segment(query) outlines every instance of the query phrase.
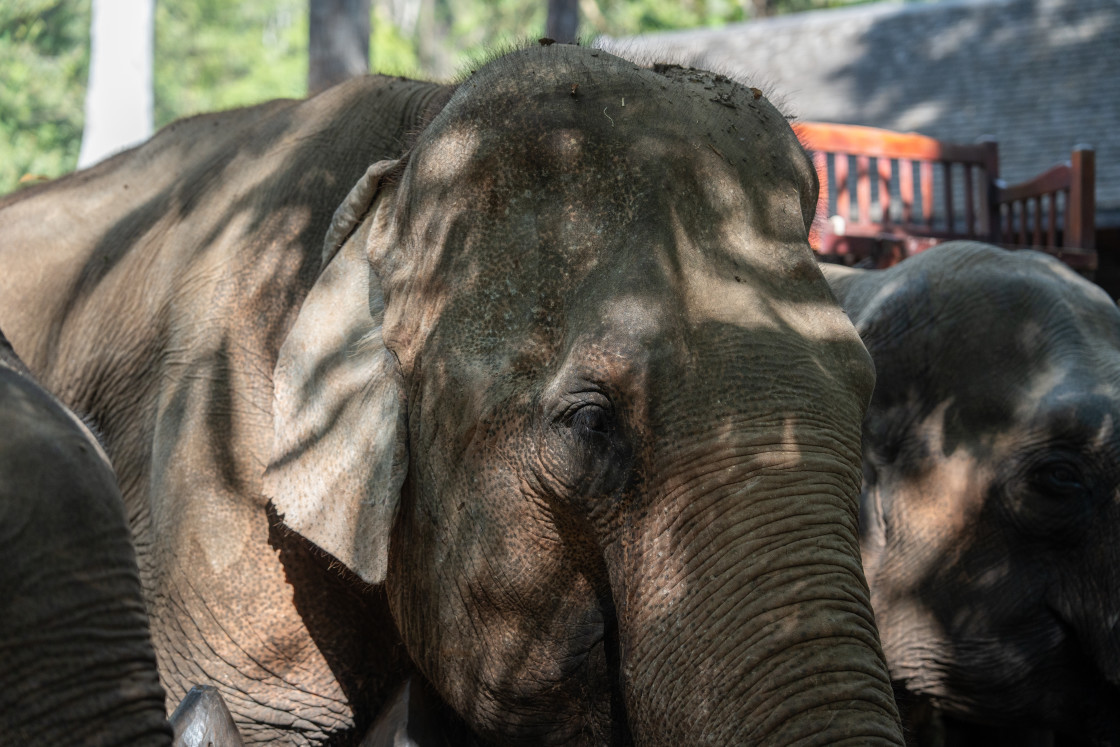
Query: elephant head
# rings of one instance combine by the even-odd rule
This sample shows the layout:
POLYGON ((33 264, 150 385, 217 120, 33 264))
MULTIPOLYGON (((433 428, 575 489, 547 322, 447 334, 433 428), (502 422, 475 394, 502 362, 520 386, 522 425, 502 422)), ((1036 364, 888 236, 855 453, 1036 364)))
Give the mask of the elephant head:
POLYGON ((466 80, 402 158, 374 164, 335 215, 319 276, 285 341, 275 373, 275 446, 265 488, 284 522, 371 584, 384 585, 401 638, 417 668, 481 739, 501 743, 676 744, 899 743, 897 718, 866 595, 856 536, 860 421, 873 384, 872 368, 857 335, 829 293, 806 241, 818 191, 814 171, 782 115, 757 91, 708 73, 666 65, 647 70, 600 51, 553 44, 500 56, 466 80))
POLYGON ((905 691, 927 697, 949 714, 969 721, 1053 729, 1120 744, 1120 578, 1117 574, 1120 522, 1120 313, 1107 295, 1050 256, 961 242, 936 247, 883 272, 828 271, 830 281, 863 337, 877 367, 877 385, 865 422, 861 542, 876 615, 892 677, 905 691))

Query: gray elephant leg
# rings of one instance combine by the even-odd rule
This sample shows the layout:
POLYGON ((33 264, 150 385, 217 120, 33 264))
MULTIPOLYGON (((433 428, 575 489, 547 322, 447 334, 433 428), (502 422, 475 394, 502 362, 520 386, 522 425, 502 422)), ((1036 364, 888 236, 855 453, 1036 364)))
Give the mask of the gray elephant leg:
POLYGON ((195 686, 187 694, 170 718, 174 733, 173 747, 241 747, 243 742, 230 713, 218 690, 211 686, 195 686))

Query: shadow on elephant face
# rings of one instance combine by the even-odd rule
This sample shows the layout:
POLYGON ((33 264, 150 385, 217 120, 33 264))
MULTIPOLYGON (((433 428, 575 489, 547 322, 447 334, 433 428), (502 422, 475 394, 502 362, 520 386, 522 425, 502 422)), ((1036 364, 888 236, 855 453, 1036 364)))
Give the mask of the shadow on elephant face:
POLYGON ((599 75, 565 57, 519 76, 488 74, 468 80, 403 161, 374 166, 354 192, 370 200, 337 235, 342 242, 306 302, 277 363, 277 448, 265 482, 286 523, 387 593, 394 620, 414 664, 481 737, 504 743, 649 743, 783 741, 805 713, 840 702, 858 704, 854 734, 878 733, 864 715, 893 712, 889 689, 846 684, 853 667, 874 680, 882 673, 858 561, 853 497, 858 484, 858 426, 873 380, 866 353, 824 284, 805 241, 816 186, 809 162, 780 114, 749 92, 716 75, 697 81, 660 75, 611 58, 599 75), (727 90, 727 102, 716 106, 707 83, 727 90), (768 699, 797 691, 776 707, 768 699))
POLYGON ((1120 642, 1112 622, 1120 611, 1116 550, 1120 539, 1120 312, 1095 289, 1052 261, 1026 255, 1013 259, 991 248, 953 247, 908 261, 895 272, 874 280, 882 295, 852 314, 877 366, 878 383, 864 427, 864 493, 860 516, 864 557, 891 675, 910 692, 928 696, 949 713, 981 722, 1039 726, 1115 740, 1120 736, 1120 642))

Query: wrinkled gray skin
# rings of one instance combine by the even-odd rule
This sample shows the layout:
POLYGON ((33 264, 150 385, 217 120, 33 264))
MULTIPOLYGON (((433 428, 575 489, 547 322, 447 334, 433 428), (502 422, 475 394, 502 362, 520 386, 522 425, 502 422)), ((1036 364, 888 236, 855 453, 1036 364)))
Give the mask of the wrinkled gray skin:
POLYGON ((406 677, 416 671, 480 741, 502 744, 899 744, 901 735, 858 556, 859 425, 874 382, 869 359, 816 267, 806 238, 816 199, 815 171, 784 119, 760 94, 714 75, 676 68, 644 69, 600 51, 554 45, 517 51, 484 66, 457 88, 375 77, 347 83, 306 102, 284 102, 177 123, 134 152, 0 205, 0 312, 36 370, 67 400, 90 412, 105 434, 130 513, 163 681, 174 701, 196 680, 219 687, 247 742, 357 742, 406 677), (419 130, 405 154, 405 133, 419 130))
MULTIPOLYGON (((1034 252, 1010 252, 962 241, 927 251, 889 270, 861 272, 826 267, 825 274, 859 331, 877 367, 877 386, 864 425, 864 482, 861 509, 861 544, 875 612, 893 681, 906 695, 899 704, 925 699, 955 719, 1025 729, 1049 729, 1098 744, 1120 744, 1120 363, 1120 313, 1108 295, 1054 259, 1034 252)), ((1039 737, 1017 731, 1016 744, 1039 737)), ((957 738, 968 739, 968 727, 957 726, 957 738)))
POLYGON ((0 332, 0 743, 16 745, 171 745, 172 731, 165 718, 164 704, 121 496, 106 456, 84 424, 35 382, 0 332))

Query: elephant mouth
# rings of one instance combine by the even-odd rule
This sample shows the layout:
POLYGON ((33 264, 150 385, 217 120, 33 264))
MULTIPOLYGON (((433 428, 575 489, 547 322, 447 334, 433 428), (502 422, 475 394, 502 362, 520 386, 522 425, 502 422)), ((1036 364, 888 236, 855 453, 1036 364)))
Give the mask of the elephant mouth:
POLYGON ((1059 693, 1062 704, 1055 728, 1059 734, 1083 738, 1091 744, 1120 746, 1120 686, 1115 673, 1104 670, 1085 638, 1074 626, 1053 609, 1048 609, 1061 636, 1060 649, 1061 663, 1054 667, 1043 668, 1040 673, 1048 680, 1043 687, 1059 693), (1057 683, 1052 669, 1058 670, 1063 675, 1057 683))
POLYGON ((621 646, 617 618, 613 601, 608 598, 601 601, 590 619, 569 637, 569 653, 563 675, 567 679, 582 683, 596 683, 589 687, 581 683, 579 687, 591 701, 581 711, 585 714, 598 714, 585 720, 583 731, 593 738, 589 742, 617 747, 630 747, 634 743, 623 696, 624 684, 621 661, 621 646))
POLYGON ((1071 743, 1120 746, 1120 688, 1106 676, 1082 634, 1050 607, 1035 612, 1029 625, 993 629, 984 637, 952 636, 951 655, 935 663, 928 660, 928 649, 920 674, 939 670, 940 677, 898 677, 894 683, 900 701, 910 707, 927 700, 939 711, 962 722, 1004 727, 1050 730, 1069 739, 1071 743))

